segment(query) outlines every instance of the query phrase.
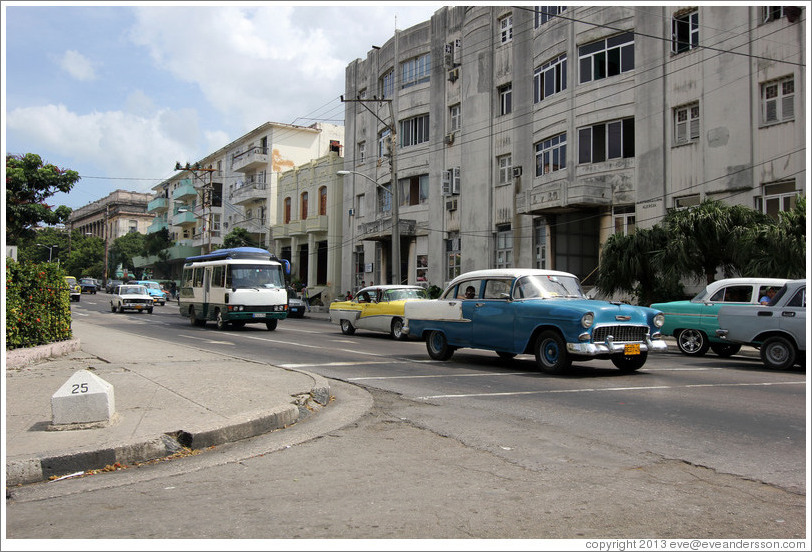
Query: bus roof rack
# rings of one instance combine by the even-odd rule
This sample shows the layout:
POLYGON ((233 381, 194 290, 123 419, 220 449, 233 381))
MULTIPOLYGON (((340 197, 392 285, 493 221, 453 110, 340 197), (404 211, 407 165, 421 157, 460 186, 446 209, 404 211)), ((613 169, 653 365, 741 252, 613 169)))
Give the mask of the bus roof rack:
POLYGON ((264 249, 253 247, 238 247, 236 248, 219 249, 210 253, 186 258, 185 263, 208 261, 231 259, 258 259, 275 261, 279 261, 276 255, 264 249))

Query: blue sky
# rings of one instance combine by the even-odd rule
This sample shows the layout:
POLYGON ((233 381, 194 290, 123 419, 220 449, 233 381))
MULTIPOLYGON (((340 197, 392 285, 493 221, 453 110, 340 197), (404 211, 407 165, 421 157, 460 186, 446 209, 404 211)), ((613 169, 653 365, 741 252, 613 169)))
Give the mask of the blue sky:
POLYGON ((145 191, 172 174, 175 162, 193 162, 267 121, 308 125, 319 120, 343 125, 344 107, 338 98, 344 91, 344 73, 348 62, 365 57, 373 44, 380 45, 393 36, 395 23, 400 30, 429 19, 441 3, 298 3, 240 2, 199 4, 195 2, 137 3, 3 2, 3 142, 7 154, 39 153, 45 161, 80 172, 83 177, 70 194, 56 194, 51 204, 78 208, 117 189, 145 191))

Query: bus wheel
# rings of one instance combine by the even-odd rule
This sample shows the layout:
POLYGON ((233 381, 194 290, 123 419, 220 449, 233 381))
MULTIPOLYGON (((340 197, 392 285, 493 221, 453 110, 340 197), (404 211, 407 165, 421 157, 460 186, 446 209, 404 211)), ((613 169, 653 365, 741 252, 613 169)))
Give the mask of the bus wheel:
POLYGON ((277 327, 278 320, 274 319, 266 321, 266 326, 269 332, 270 331, 274 331, 277 327))
POLYGON ((228 322, 223 319, 222 313, 220 309, 218 308, 215 313, 216 327, 219 330, 227 330, 228 322))
POLYGON ((191 325, 199 327, 201 327, 205 325, 205 320, 196 318, 196 315, 194 307, 191 307, 189 313, 190 321, 191 325))

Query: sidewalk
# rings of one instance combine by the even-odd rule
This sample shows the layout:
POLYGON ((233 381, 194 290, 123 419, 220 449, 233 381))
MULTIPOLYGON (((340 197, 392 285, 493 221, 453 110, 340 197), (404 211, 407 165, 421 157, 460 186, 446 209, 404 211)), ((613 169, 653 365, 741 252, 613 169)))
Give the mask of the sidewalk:
POLYGON ((318 375, 213 353, 73 320, 74 337, 80 339, 81 349, 56 358, 6 370, 6 486, 29 483, 89 470, 98 470, 117 463, 130 464, 164 457, 187 448, 199 449, 254 436, 288 426, 328 403, 330 396, 329 381, 318 375), (52 420, 51 397, 75 372, 87 369, 113 386, 115 416, 107 427, 55 431, 47 429, 52 420))

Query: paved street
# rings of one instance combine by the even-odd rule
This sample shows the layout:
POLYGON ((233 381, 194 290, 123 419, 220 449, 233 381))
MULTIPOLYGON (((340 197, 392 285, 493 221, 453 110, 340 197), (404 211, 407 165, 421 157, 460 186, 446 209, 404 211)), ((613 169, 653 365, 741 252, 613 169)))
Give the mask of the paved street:
POLYGON ((111 314, 101 294, 71 306, 83 322, 119 328, 156 339, 171 340, 333 377, 334 402, 314 416, 281 431, 213 449, 197 456, 120 472, 16 488, 7 504, 7 529, 9 538, 101 538, 610 538, 802 538, 806 536, 806 372, 769 372, 750 354, 722 360, 713 355, 691 360, 675 352, 651 358, 639 374, 621 375, 607 360, 578 364, 571 375, 559 378, 540 374, 529 356, 505 363, 491 353, 459 350, 449 362, 430 362, 422 342, 394 342, 384 335, 360 332, 350 338, 318 316, 282 322, 275 333, 254 328, 225 332, 191 327, 172 305, 156 309, 152 316, 111 314))

